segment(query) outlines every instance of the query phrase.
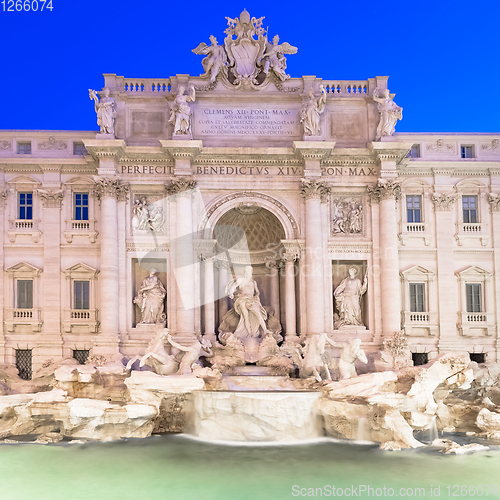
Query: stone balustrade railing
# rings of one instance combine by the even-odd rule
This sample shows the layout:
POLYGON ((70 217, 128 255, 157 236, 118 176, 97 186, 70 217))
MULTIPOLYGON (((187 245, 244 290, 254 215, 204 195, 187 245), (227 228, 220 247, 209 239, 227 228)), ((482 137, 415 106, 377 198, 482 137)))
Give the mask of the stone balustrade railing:
POLYGON ((356 96, 360 97, 361 96, 372 95, 374 89, 370 88, 369 81, 351 81, 323 80, 322 83, 324 86, 327 93, 333 96, 337 96, 342 97, 351 96, 355 97, 356 96))

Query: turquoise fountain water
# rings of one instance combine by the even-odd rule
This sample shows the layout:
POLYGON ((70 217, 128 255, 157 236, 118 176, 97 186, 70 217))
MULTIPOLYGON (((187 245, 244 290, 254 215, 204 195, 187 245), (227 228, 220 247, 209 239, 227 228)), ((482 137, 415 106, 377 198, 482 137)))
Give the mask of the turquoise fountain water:
POLYGON ((357 498, 396 498, 404 487, 405 496, 420 497, 434 497, 439 490, 440 497, 450 498, 457 490, 459 498, 494 498, 499 495, 486 495, 486 485, 499 485, 500 451, 489 451, 467 456, 445 456, 437 452, 409 450, 398 452, 384 452, 373 446, 360 446, 331 442, 305 445, 281 446, 221 446, 194 441, 185 437, 171 435, 152 438, 103 443, 48 445, 21 444, 0 446, 0 500, 132 500, 187 499, 276 500, 305 497, 311 490, 318 496, 321 489, 325 497, 335 487, 336 497, 340 488, 357 489, 357 498), (484 487, 482 495, 478 495, 480 484, 484 487), (454 489, 456 485, 474 489, 454 489), (373 489, 363 491, 363 486, 373 489))

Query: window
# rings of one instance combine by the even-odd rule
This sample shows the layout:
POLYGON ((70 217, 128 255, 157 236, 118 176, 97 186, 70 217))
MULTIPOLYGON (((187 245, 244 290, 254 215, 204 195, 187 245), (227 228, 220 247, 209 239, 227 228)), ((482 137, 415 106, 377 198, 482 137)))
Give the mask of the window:
POLYGON ((73 142, 73 155, 83 155, 87 154, 86 148, 85 147, 83 143, 79 142, 73 142))
POLYGON ((19 207, 18 219, 29 220, 33 219, 33 193, 29 192, 18 192, 18 209, 19 207))
POLYGON ((481 283, 476 283, 472 284, 468 283, 465 285, 466 295, 466 312, 482 312, 482 298, 481 283))
POLYGON ((410 291, 410 312, 426 312, 425 293, 425 283, 409 283, 410 291))
POLYGON ((20 154, 31 154, 31 142, 18 142, 17 145, 17 153, 20 154))
POLYGON ((485 353, 469 353, 470 359, 472 361, 478 363, 484 363, 486 362, 485 357, 485 353))
POLYGON ((478 201, 477 196, 462 196, 463 219, 463 223, 478 223, 477 210, 478 201))
POLYGON ((74 209, 75 211, 74 216, 74 220, 89 220, 89 193, 74 193, 74 209))
POLYGON ((21 309, 33 309, 33 280, 22 280, 20 279, 16 281, 17 287, 16 308, 21 309))
POLYGON ((428 363, 428 353, 412 353, 412 358, 414 365, 415 366, 424 365, 428 363))
POLYGON ((420 144, 413 144, 407 156, 407 157, 414 158, 420 158, 420 144))
POLYGON ((406 195, 407 217, 407 222, 415 223, 419 223, 422 221, 421 214, 421 201, 422 197, 419 195, 406 195))
POLYGON ((89 350, 76 349, 74 350, 73 351, 73 358, 77 360, 79 364, 83 365, 84 364, 85 364, 88 359, 89 355, 89 350))
POLYGON ((90 309, 90 281, 74 281, 74 309, 82 309, 86 310, 90 309))
POLYGON ((32 376, 32 349, 15 349, 16 361, 16 368, 18 369, 19 377, 25 380, 31 380, 32 376))
POLYGON ((461 148, 461 158, 474 158, 474 147, 471 145, 462 145, 461 148))

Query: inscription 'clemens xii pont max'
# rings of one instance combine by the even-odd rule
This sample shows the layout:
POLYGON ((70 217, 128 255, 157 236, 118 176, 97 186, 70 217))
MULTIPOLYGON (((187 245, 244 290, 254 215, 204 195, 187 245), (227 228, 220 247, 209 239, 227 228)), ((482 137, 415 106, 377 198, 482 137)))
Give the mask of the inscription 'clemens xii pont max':
POLYGON ((195 110, 195 129, 198 134, 205 135, 251 135, 260 136, 264 135, 269 136, 299 136, 299 131, 298 114, 297 110, 287 109, 259 109, 209 108, 195 110))

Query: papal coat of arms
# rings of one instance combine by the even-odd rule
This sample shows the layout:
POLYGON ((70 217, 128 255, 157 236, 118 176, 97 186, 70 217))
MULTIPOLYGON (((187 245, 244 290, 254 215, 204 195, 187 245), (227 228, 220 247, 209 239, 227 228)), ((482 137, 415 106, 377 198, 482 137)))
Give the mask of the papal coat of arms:
POLYGON ((285 54, 296 54, 297 48, 285 42, 279 45, 279 36, 274 36, 272 43, 268 41, 267 34, 263 26, 264 17, 259 18, 251 17, 245 9, 238 18, 232 18, 226 17, 228 24, 225 34, 224 45, 218 45, 217 40, 214 36, 210 36, 211 46, 201 42, 198 47, 193 49, 193 53, 206 55, 202 62, 205 72, 201 77, 210 77, 211 84, 215 84, 218 77, 222 77, 232 85, 258 87, 272 74, 277 82, 283 82, 291 77, 285 73, 286 65, 285 54))

